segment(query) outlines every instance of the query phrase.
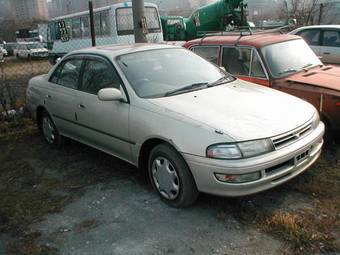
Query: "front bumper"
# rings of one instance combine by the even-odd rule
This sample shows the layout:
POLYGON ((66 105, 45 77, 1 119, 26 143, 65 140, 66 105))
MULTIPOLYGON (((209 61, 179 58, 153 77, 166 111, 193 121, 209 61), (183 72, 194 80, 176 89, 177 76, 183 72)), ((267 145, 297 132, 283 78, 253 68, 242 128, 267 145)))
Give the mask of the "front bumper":
POLYGON ((323 138, 325 127, 321 121, 319 126, 309 134, 292 144, 288 146, 267 154, 252 158, 239 160, 221 160, 211 159, 183 153, 183 155, 195 179, 198 190, 202 192, 217 195, 234 197, 252 194, 269 189, 288 181, 301 173, 311 166, 320 156, 323 143, 323 138), (246 174, 256 172, 261 172, 261 178, 255 181, 235 184, 223 182, 216 179, 215 174, 246 174))

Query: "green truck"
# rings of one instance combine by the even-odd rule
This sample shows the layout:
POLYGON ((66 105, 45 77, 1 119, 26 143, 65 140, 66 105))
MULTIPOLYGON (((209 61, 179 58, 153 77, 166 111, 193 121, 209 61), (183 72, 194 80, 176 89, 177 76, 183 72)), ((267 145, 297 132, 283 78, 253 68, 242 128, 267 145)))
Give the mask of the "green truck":
POLYGON ((201 37, 210 32, 226 31, 229 26, 245 27, 248 26, 245 12, 247 5, 241 0, 219 0, 215 2, 201 7, 194 11, 192 15, 189 18, 185 18, 180 16, 165 16, 161 17, 164 39, 166 41, 185 41, 201 37))

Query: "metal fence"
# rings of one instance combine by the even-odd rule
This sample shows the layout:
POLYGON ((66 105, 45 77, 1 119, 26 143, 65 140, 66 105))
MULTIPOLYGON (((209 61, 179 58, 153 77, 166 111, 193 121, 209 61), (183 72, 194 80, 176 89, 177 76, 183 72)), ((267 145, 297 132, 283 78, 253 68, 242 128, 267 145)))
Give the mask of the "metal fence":
MULTIPOLYGON (((90 17, 88 13, 84 12, 82 13, 68 15, 61 18, 55 18, 47 22, 26 23, 21 20, 9 20, 0 21, 0 41, 6 41, 6 43, 0 43, 0 118, 5 110, 13 109, 17 109, 24 105, 25 101, 25 94, 28 83, 31 78, 38 75, 47 73, 53 65, 56 60, 71 51, 92 46, 91 37, 90 17)), ((134 29, 131 3, 126 3, 118 6, 113 5, 94 10, 93 18, 96 43, 98 45, 129 43, 134 43, 134 29)), ((161 25, 157 5, 145 5, 144 14, 148 34, 146 35, 148 42, 161 42, 163 39, 161 25)))

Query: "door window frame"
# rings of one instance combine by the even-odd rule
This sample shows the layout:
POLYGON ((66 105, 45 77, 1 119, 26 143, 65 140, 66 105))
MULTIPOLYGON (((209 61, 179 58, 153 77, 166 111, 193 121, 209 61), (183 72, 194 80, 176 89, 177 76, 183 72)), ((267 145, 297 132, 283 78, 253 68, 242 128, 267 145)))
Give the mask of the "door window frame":
POLYGON ((297 32, 296 35, 297 35, 301 37, 306 41, 304 37, 301 36, 301 33, 308 32, 315 30, 319 31, 318 45, 313 45, 306 42, 309 46, 316 47, 324 46, 323 45, 323 29, 317 28, 312 28, 308 29, 304 29, 297 32))
MULTIPOLYGON (((97 53, 88 53, 84 54, 79 54, 83 59, 84 60, 82 68, 81 77, 81 83, 82 85, 83 74, 85 66, 86 60, 93 59, 104 61, 104 63, 108 64, 109 68, 110 66, 116 74, 119 80, 121 86, 125 95, 126 101, 121 102, 123 103, 130 104, 130 98, 128 92, 121 76, 117 69, 108 57, 96 54, 97 53)), ((88 92, 85 92, 81 90, 79 85, 78 89, 80 92, 85 93, 92 95, 95 95, 88 92)))
POLYGON ((104 58, 103 58, 96 56, 84 56, 84 65, 81 79, 81 83, 78 89, 80 91, 89 94, 97 96, 98 92, 96 94, 86 91, 82 90, 84 78, 85 70, 88 62, 93 61, 101 63, 106 65, 112 71, 113 71, 117 78, 119 82, 119 85, 122 86, 121 83, 122 83, 117 71, 111 67, 109 61, 108 61, 104 58))
POLYGON ((321 42, 320 46, 324 47, 339 48, 340 50, 340 47, 332 46, 328 46, 324 45, 324 33, 327 31, 334 31, 338 33, 340 38, 340 29, 328 28, 323 28, 322 30, 321 28, 320 35, 320 42, 321 40, 320 44, 321 42))
POLYGON ((85 61, 81 55, 71 55, 62 60, 58 65, 53 71, 48 80, 51 83, 55 85, 60 86, 64 88, 75 90, 79 90, 80 85, 82 81, 83 70, 85 61), (78 80, 76 88, 73 88, 67 87, 58 83, 60 76, 61 71, 64 67, 66 63, 73 60, 77 60, 77 59, 82 61, 79 72, 78 76, 78 80), (55 82, 52 81, 52 79, 56 73, 57 77, 57 81, 55 82), (57 73, 58 72, 60 73, 57 73))
POLYGON ((257 79, 270 81, 269 76, 267 70, 261 57, 256 48, 251 46, 235 45, 222 45, 222 47, 220 51, 220 60, 219 64, 222 68, 223 52, 224 48, 235 48, 233 49, 241 48, 250 49, 251 51, 250 62, 250 66, 248 75, 244 75, 232 74, 233 75, 243 77, 255 78, 257 79), (254 56, 254 51, 258 58, 261 66, 265 75, 265 78, 263 77, 252 76, 251 73, 252 69, 252 65, 254 56))

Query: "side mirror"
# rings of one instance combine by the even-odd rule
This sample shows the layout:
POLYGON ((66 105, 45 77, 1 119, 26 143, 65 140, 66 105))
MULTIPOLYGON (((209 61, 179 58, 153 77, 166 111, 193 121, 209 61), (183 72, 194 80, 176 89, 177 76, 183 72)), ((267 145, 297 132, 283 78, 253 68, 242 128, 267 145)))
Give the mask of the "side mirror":
POLYGON ((98 95, 98 99, 102 101, 119 101, 124 99, 123 95, 121 91, 115 88, 106 88, 99 90, 98 95))
POLYGON ((288 19, 288 23, 287 21, 289 29, 292 30, 295 28, 296 28, 297 22, 297 21, 298 20, 294 19, 290 18, 292 19, 288 19))

